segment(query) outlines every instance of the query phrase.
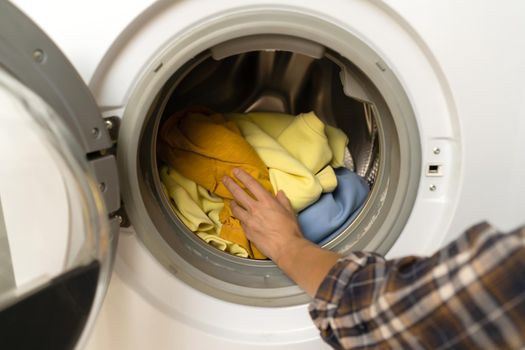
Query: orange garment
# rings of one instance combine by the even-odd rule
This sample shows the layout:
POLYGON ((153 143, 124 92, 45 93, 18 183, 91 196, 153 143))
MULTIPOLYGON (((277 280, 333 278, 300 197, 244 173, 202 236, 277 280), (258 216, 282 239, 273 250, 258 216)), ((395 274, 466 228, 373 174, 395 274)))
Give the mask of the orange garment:
MULTIPOLYGON (((222 114, 214 113, 204 109, 194 109, 176 113, 165 122, 160 131, 159 157, 183 175, 212 192, 225 199, 225 205, 219 215, 222 226, 220 236, 225 239, 239 244, 247 250, 252 258, 259 259, 267 258, 247 239, 238 219, 232 216, 230 202, 233 198, 221 180, 225 175, 232 176, 233 168, 240 167, 260 182, 269 192, 273 193, 273 189, 269 179, 268 169, 254 150, 243 137, 235 122, 226 120, 222 114)), ((237 183, 242 187, 242 183, 237 183)))

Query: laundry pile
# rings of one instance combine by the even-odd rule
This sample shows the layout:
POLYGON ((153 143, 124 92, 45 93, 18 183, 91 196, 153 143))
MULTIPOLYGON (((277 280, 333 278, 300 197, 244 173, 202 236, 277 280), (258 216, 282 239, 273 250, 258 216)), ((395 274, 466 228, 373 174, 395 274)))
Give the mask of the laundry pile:
POLYGON ((230 205, 233 198, 221 181, 225 175, 231 176, 233 168, 240 167, 251 175, 267 190, 273 194, 280 190, 284 191, 298 215, 298 220, 305 237, 313 242, 321 244, 329 240, 357 215, 369 191, 367 182, 346 167, 344 162, 348 139, 341 130, 325 124, 312 112, 295 116, 277 113, 215 113, 205 109, 193 109, 172 114, 161 127, 158 154, 164 164, 160 169, 160 176, 166 195, 170 198, 173 210, 185 225, 206 242, 221 250, 240 257, 259 259, 267 259, 246 237, 239 221, 233 216, 230 205))

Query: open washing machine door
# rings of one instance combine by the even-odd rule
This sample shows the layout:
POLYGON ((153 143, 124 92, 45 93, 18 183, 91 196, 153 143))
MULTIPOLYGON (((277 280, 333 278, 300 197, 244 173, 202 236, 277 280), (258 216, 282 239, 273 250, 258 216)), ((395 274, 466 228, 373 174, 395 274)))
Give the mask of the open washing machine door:
POLYGON ((88 89, 72 66, 61 52, 37 26, 11 4, 0 1, 0 159, 0 290, 0 323, 2 346, 9 348, 25 348, 68 349, 81 344, 94 320, 105 293, 111 272, 119 221, 116 213, 120 206, 118 179, 115 158, 111 153, 112 142, 106 126, 88 89))

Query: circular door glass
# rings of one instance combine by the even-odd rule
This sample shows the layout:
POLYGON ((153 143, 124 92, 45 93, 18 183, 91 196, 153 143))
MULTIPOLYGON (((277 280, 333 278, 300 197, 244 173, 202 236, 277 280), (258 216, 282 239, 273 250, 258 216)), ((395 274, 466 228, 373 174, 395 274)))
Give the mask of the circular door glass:
POLYGON ((13 343, 22 348, 68 348, 74 346, 88 319, 94 302, 108 256, 109 242, 109 230, 102 199, 87 169, 87 162, 53 110, 42 100, 14 78, 0 68, 0 158, 0 325, 5 343, 13 343))

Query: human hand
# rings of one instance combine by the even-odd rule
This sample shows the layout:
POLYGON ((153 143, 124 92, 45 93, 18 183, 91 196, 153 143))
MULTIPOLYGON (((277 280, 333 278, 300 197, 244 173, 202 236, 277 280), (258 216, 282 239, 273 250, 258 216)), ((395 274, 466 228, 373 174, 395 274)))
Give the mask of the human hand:
POLYGON ((225 176, 222 181, 226 187, 232 194, 235 200, 231 202, 231 208, 234 216, 239 219, 248 239, 254 243, 261 252, 278 264, 278 260, 286 253, 289 247, 294 245, 299 241, 304 240, 293 209, 288 199, 283 191, 280 191, 274 196, 265 189, 252 177, 241 169, 237 168, 233 170, 233 175, 252 193, 255 198, 252 197, 239 186, 232 178, 225 176))

